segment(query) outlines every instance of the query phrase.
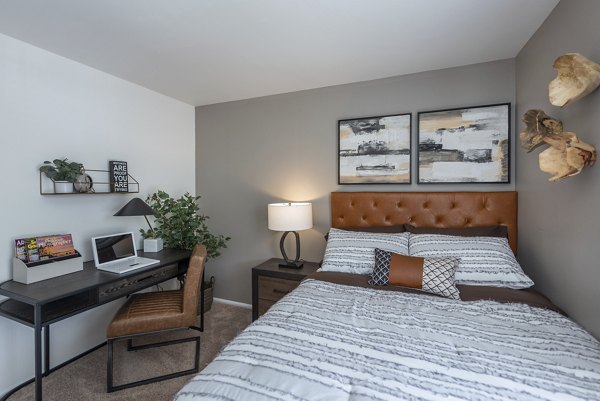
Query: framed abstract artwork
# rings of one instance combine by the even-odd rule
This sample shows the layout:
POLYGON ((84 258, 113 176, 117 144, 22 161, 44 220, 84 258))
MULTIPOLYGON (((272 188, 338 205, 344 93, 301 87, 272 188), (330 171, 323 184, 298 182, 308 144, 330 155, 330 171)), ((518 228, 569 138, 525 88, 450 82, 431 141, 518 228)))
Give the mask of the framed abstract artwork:
POLYGON ((403 114, 340 120, 338 122, 338 184, 410 184, 411 180, 411 113, 403 114))
POLYGON ((418 112, 418 184, 441 183, 510 183, 510 124, 511 107, 510 103, 424 112, 418 112))

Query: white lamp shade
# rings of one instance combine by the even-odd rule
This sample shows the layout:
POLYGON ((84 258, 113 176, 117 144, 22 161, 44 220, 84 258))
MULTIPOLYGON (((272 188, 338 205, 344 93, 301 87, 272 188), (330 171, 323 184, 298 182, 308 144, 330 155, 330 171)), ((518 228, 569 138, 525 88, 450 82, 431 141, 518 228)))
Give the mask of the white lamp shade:
POLYGON ((312 203, 304 202, 292 202, 290 203, 274 203, 268 205, 268 229, 276 231, 297 231, 309 229, 313 227, 312 214, 312 203))

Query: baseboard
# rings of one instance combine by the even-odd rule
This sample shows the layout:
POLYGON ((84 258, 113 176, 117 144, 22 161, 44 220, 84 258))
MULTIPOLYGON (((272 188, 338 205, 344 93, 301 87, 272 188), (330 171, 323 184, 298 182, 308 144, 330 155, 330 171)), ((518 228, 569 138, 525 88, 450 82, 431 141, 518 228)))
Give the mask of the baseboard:
POLYGON ((215 297, 213 300, 216 303, 218 303, 230 305, 244 308, 245 309, 252 309, 252 305, 250 304, 243 303, 215 297))

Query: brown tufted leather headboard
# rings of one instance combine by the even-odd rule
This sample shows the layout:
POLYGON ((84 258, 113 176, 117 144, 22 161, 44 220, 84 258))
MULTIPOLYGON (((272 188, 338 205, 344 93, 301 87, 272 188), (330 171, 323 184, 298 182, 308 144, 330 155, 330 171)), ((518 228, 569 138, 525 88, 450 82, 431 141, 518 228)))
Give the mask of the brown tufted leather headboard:
POLYGON ((448 227, 457 228, 462 227, 507 225, 510 245, 515 255, 517 248, 517 192, 508 192, 331 192, 332 222, 331 226, 335 228, 346 228, 411 224, 417 227, 448 227))

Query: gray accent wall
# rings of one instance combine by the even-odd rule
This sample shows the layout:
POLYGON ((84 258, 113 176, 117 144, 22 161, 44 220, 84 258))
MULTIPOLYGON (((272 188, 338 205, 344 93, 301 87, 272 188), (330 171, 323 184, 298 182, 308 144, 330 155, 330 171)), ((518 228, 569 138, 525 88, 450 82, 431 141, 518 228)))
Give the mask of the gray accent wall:
MULTIPOLYGON (((538 155, 543 149, 536 150, 529 154, 518 148, 517 153, 517 189, 519 193, 519 257, 539 289, 594 335, 600 339, 600 239, 599 233, 600 224, 600 169, 597 165, 583 171, 580 175, 553 183, 548 181, 549 176, 539 170, 538 155)), ((600 0, 562 0, 516 58, 517 88, 517 112, 518 120, 528 109, 541 108, 549 115, 562 120, 565 130, 574 132, 584 141, 600 148, 600 90, 562 109, 551 105, 548 99, 548 83, 557 75, 551 65, 557 57, 567 52, 578 52, 595 61, 600 62, 600 31, 597 26, 600 15, 600 0)), ((520 132, 525 126, 520 120, 517 126, 520 132)))
MULTIPOLYGON (((201 197, 201 211, 210 216, 209 225, 213 232, 231 236, 232 240, 219 258, 209 261, 206 274, 216 276, 216 297, 247 303, 251 303, 251 267, 271 257, 280 257, 279 242, 281 234, 267 230, 267 203, 283 201, 313 201, 314 228, 300 233, 303 259, 317 261, 322 258, 325 245, 323 235, 330 227, 330 191, 457 191, 514 190, 514 167, 510 184, 432 185, 415 185, 416 113, 422 111, 500 103, 515 101, 515 65, 512 59, 370 81, 253 99, 196 107, 196 191, 201 197), (337 185, 337 120, 349 118, 413 112, 413 185, 337 185)), ((294 254, 293 245, 287 254, 294 254)))

